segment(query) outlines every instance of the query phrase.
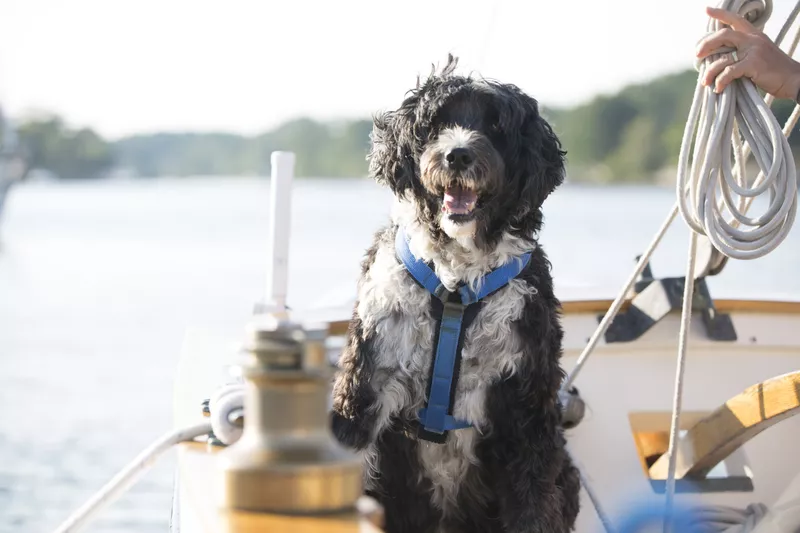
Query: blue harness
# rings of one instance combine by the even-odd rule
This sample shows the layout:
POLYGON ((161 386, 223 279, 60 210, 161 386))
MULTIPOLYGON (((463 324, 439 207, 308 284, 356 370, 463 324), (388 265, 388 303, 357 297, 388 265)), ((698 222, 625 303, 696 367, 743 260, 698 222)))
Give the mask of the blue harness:
POLYGON ((470 423, 454 418, 450 413, 453 407, 453 399, 458 377, 464 333, 475 317, 483 299, 503 287, 520 274, 530 261, 531 254, 527 253, 499 267, 483 277, 480 290, 476 292, 462 283, 455 292, 448 291, 430 266, 412 254, 402 228, 398 228, 395 242, 396 254, 412 277, 432 295, 431 302, 434 316, 441 316, 434 340, 435 349, 428 387, 428 405, 419 411, 418 437, 434 442, 444 442, 448 431, 471 427, 470 423))

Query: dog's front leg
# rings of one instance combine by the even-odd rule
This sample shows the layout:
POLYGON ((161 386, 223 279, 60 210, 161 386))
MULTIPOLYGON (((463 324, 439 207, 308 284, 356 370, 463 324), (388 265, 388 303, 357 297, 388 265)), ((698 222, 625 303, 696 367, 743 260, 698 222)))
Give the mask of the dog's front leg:
POLYGON ((488 399, 493 431, 490 436, 489 449, 492 473, 499 502, 504 530, 513 533, 567 533, 572 530, 577 512, 579 483, 577 473, 572 466, 565 448, 565 441, 560 430, 558 405, 551 395, 532 390, 538 380, 517 375, 496 386, 488 399))
POLYGON ((335 437, 343 444, 357 450, 365 449, 370 443, 376 419, 377 401, 373 383, 374 365, 373 342, 370 336, 365 336, 361 320, 355 314, 349 327, 347 344, 339 360, 339 369, 333 386, 333 408, 331 426, 335 437))

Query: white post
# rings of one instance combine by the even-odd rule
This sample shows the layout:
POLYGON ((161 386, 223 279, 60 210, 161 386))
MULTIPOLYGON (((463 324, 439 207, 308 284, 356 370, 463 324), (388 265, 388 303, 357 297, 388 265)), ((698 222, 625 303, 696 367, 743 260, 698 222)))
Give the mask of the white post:
POLYGON ((266 312, 282 315, 286 315, 286 303, 288 279, 288 270, 291 209, 291 189, 295 160, 295 153, 276 151, 271 154, 270 230, 268 244, 268 261, 267 284, 264 304, 260 310, 266 312))

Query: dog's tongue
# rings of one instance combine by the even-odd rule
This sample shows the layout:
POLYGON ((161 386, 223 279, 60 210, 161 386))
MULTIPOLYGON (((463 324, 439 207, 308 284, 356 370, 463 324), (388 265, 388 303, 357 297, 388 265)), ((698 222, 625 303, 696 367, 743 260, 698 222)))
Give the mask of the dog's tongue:
POLYGON ((475 192, 460 186, 453 186, 445 189, 443 200, 443 210, 451 214, 468 214, 473 211, 477 198, 477 196, 475 192))

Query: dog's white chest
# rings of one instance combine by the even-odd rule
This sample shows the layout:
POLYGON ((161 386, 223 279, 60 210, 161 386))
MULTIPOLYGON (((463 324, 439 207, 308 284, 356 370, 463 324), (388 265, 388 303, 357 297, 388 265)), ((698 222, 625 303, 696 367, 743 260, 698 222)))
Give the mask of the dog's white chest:
MULTIPOLYGON (((375 331, 376 370, 372 386, 378 398, 378 420, 375 431, 380 433, 388 424, 391 417, 401 415, 406 419, 415 419, 419 409, 425 406, 427 389, 432 363, 436 322, 431 315, 430 294, 416 284, 388 249, 379 249, 370 274, 360 288, 358 314, 368 331, 375 331)), ((425 472, 434 484, 434 502, 443 508, 454 502, 459 485, 470 464, 478 464, 473 448, 480 429, 486 423, 485 402, 487 389, 505 374, 514 372, 522 355, 520 337, 513 324, 521 316, 526 300, 535 294, 534 288, 520 280, 511 280, 508 285, 484 301, 481 309, 465 333, 453 412, 456 418, 471 423, 474 428, 451 431, 444 445, 420 441, 420 458, 425 472)))

